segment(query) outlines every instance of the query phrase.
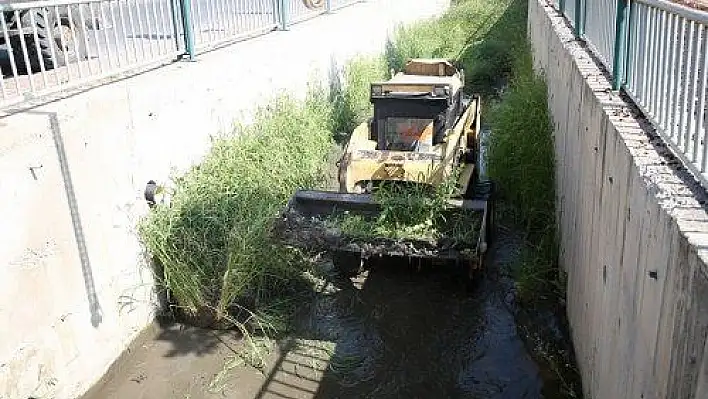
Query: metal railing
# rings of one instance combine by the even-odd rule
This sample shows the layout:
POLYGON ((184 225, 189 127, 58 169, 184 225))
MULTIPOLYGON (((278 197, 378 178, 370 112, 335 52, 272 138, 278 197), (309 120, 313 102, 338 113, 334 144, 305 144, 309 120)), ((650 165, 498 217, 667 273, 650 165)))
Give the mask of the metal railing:
POLYGON ((615 26, 617 7, 617 0, 593 0, 591 5, 587 4, 584 20, 579 22, 579 26, 583 26, 583 32, 589 45, 603 63, 611 70, 613 66, 613 55, 616 31, 615 26))
MULTIPOLYGON (((613 90, 623 89, 653 124, 662 138, 674 153, 704 186, 708 189, 708 131, 706 125, 708 86, 708 13, 664 0, 570 0, 584 12, 576 13, 572 23, 575 28, 576 36, 585 40, 590 50, 597 56, 612 75, 613 90)), ((562 0, 557 8, 565 15, 562 0)))
POLYGON ((563 13, 566 18, 575 26, 574 24, 575 20, 576 2, 573 0, 564 0, 563 2, 562 0, 563 9, 563 13))
POLYGON ((278 22, 276 3, 272 0, 191 0, 191 13, 190 18, 193 28, 196 51, 207 49, 248 36, 273 30, 277 28, 278 22))
POLYGON ((173 19, 174 7, 172 0, 156 0, 146 3, 139 0, 96 0, 73 4, 66 1, 48 1, 1 5, 2 17, 0 21, 0 45, 4 45, 5 58, 0 50, 0 67, 3 75, 0 81, 0 104, 27 99, 64 88, 69 85, 76 85, 152 64, 174 59, 183 51, 178 39, 179 33, 173 19))
POLYGON ((323 2, 314 4, 320 6, 306 6, 305 1, 295 0, 284 0, 283 5, 284 11, 282 16, 283 20, 283 25, 285 26, 303 21, 317 16, 327 11, 326 4, 323 2))
POLYGON ((285 30, 289 25, 363 0, 43 0, 0 5, 0 107, 11 105, 110 78, 173 62, 185 55, 192 59, 199 53, 245 38, 266 33, 279 28, 285 30))

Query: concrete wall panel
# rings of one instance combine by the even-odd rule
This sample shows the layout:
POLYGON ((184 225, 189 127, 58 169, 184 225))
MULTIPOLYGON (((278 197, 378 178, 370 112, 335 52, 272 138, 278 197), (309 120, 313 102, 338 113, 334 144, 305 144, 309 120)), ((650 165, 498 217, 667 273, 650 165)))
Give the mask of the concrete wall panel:
POLYGON ((560 263, 568 275, 568 314, 586 398, 702 398, 706 396, 707 374, 708 299, 706 265, 708 230, 706 192, 672 157, 655 132, 632 104, 611 90, 609 79, 581 43, 573 39, 571 30, 545 0, 532 0, 529 4, 529 34, 532 41, 536 71, 547 77, 549 107, 555 126, 557 220, 560 234, 560 263))

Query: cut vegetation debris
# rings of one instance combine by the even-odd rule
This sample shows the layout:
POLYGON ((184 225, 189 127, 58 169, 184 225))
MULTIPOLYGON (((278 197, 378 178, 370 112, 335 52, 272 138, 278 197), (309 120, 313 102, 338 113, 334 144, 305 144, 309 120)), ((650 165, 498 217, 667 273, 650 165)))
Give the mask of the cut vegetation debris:
POLYGON ((383 182, 371 196, 380 208, 380 212, 373 214, 334 214, 328 221, 330 225, 338 227, 345 238, 352 239, 374 239, 427 241, 432 243, 447 239, 462 245, 476 245, 478 229, 481 219, 478 213, 449 207, 449 202, 455 194, 455 186, 459 173, 455 173, 437 187, 419 184, 402 185, 397 182, 383 182), (465 224, 473 223, 466 228, 465 224))
MULTIPOLYGON (((289 244, 313 253, 345 251, 362 258, 386 256, 395 256, 419 258, 434 258, 451 261, 462 260, 473 260, 477 254, 478 236, 482 222, 479 213, 465 210, 444 210, 435 218, 415 224, 410 224, 385 221, 390 216, 352 214, 347 212, 335 213, 325 218, 299 214, 295 211, 290 211, 279 226, 279 238, 289 244)), ((384 208, 383 214, 388 214, 389 209, 384 208)))

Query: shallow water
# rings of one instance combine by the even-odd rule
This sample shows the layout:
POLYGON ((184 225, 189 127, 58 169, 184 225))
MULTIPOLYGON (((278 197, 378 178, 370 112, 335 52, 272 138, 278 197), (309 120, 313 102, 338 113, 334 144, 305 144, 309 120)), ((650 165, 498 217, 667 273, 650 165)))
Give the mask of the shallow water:
POLYGON ((369 270, 350 280, 331 272, 324 288, 309 301, 303 298, 298 327, 267 356, 262 370, 242 366, 240 354, 245 342, 233 331, 213 331, 178 324, 153 327, 133 343, 105 377, 82 399, 147 399, 176 398, 205 399, 228 398, 232 399, 393 398, 507 398, 512 399, 581 397, 567 385, 577 383, 577 376, 568 357, 570 345, 559 320, 549 308, 531 311, 515 304, 514 283, 506 274, 520 247, 519 240, 501 233, 490 249, 486 273, 473 287, 466 287, 452 270, 415 270, 408 266, 389 262, 370 264, 369 270))
MULTIPOLYGON (((334 282, 335 292, 318 296, 301 321, 298 336, 302 339, 333 342, 334 346, 315 395, 320 398, 557 398, 573 396, 561 391, 557 380, 572 381, 575 376, 563 376, 547 368, 539 354, 564 338, 559 321, 548 311, 522 312, 526 326, 517 326, 519 311, 514 299, 514 283, 504 272, 515 257, 520 244, 510 236, 501 235, 491 250, 487 265, 488 271, 473 287, 466 287, 457 276, 449 271, 415 270, 408 266, 383 260, 367 266, 367 271, 352 279, 341 278, 334 282)), ((562 351, 566 348, 550 347, 550 352, 562 351)))

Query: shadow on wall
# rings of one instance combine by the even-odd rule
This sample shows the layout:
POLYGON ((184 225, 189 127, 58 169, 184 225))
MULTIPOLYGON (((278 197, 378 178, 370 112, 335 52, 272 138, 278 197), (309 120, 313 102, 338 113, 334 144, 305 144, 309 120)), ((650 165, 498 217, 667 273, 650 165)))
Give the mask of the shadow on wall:
POLYGON ((70 212, 77 249, 81 264, 82 273, 91 317, 91 323, 93 327, 98 327, 102 321, 102 311, 97 295, 84 233, 79 210, 64 144, 59 122, 57 114, 52 112, 29 111, 28 114, 44 116, 48 118, 53 140, 57 154, 67 200, 70 212))

